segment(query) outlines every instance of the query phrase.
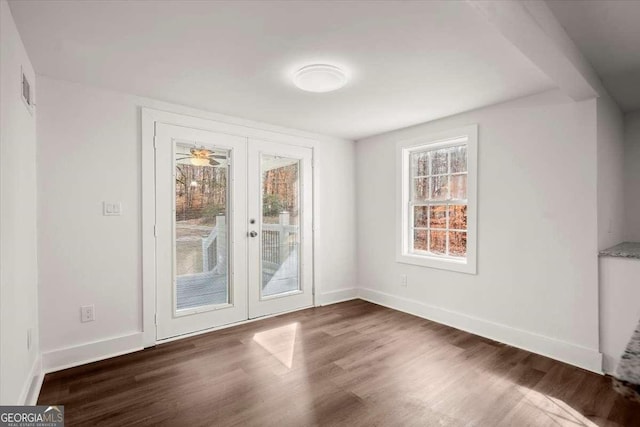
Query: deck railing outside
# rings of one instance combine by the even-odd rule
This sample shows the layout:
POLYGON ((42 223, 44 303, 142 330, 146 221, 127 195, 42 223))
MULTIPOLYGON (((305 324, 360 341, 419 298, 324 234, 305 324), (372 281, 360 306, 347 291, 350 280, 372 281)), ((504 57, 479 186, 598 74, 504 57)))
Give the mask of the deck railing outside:
MULTIPOLYGON (((298 226, 289 224, 290 217, 288 212, 282 212, 279 216, 277 224, 263 224, 262 229, 262 255, 263 267, 268 269, 273 268, 277 269, 279 265, 287 259, 289 255, 297 246, 297 240, 298 226)), ((202 239, 202 252, 203 272, 214 272, 220 274, 224 274, 227 268, 226 225, 226 218, 224 215, 216 216, 216 226, 211 230, 210 234, 202 239)))

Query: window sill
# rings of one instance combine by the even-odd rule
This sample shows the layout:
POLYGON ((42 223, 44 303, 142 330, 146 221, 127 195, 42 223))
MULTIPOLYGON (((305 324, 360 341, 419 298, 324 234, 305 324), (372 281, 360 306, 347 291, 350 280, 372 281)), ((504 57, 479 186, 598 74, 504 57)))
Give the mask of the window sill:
POLYGON ((396 261, 399 263, 415 265, 425 267, 451 271, 475 275, 477 272, 475 262, 469 259, 459 259, 443 257, 424 255, 404 254, 396 256, 396 261))

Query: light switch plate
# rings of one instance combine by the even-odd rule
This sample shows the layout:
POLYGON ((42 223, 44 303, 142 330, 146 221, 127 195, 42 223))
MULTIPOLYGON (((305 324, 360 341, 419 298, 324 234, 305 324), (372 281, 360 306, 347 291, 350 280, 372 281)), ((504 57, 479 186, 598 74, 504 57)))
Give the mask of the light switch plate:
POLYGON ((110 202, 104 201, 103 204, 103 215, 106 216, 118 216, 122 214, 122 206, 121 202, 110 202))

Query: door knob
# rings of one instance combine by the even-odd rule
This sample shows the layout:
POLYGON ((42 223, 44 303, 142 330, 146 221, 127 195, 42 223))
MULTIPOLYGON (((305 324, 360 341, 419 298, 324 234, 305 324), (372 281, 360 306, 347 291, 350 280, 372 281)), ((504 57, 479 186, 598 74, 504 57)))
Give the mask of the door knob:
POLYGON ((259 234, 255 231, 251 231, 249 234, 250 237, 255 237, 259 234))

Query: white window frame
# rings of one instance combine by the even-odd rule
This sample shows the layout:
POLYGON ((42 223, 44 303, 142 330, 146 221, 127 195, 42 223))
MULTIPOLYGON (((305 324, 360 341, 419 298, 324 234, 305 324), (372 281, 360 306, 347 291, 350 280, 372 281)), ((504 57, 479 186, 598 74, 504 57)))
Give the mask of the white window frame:
POLYGON ((396 145, 397 182, 396 187, 398 192, 396 221, 397 225, 396 242, 396 262, 472 274, 477 274, 477 170, 478 126, 474 124, 456 129, 433 133, 414 139, 399 141, 396 145), (412 152, 437 149, 461 144, 462 141, 467 145, 467 253, 466 258, 453 257, 429 253, 419 254, 411 251, 412 237, 410 239, 412 213, 410 208, 411 194, 411 164, 410 157, 412 152))

